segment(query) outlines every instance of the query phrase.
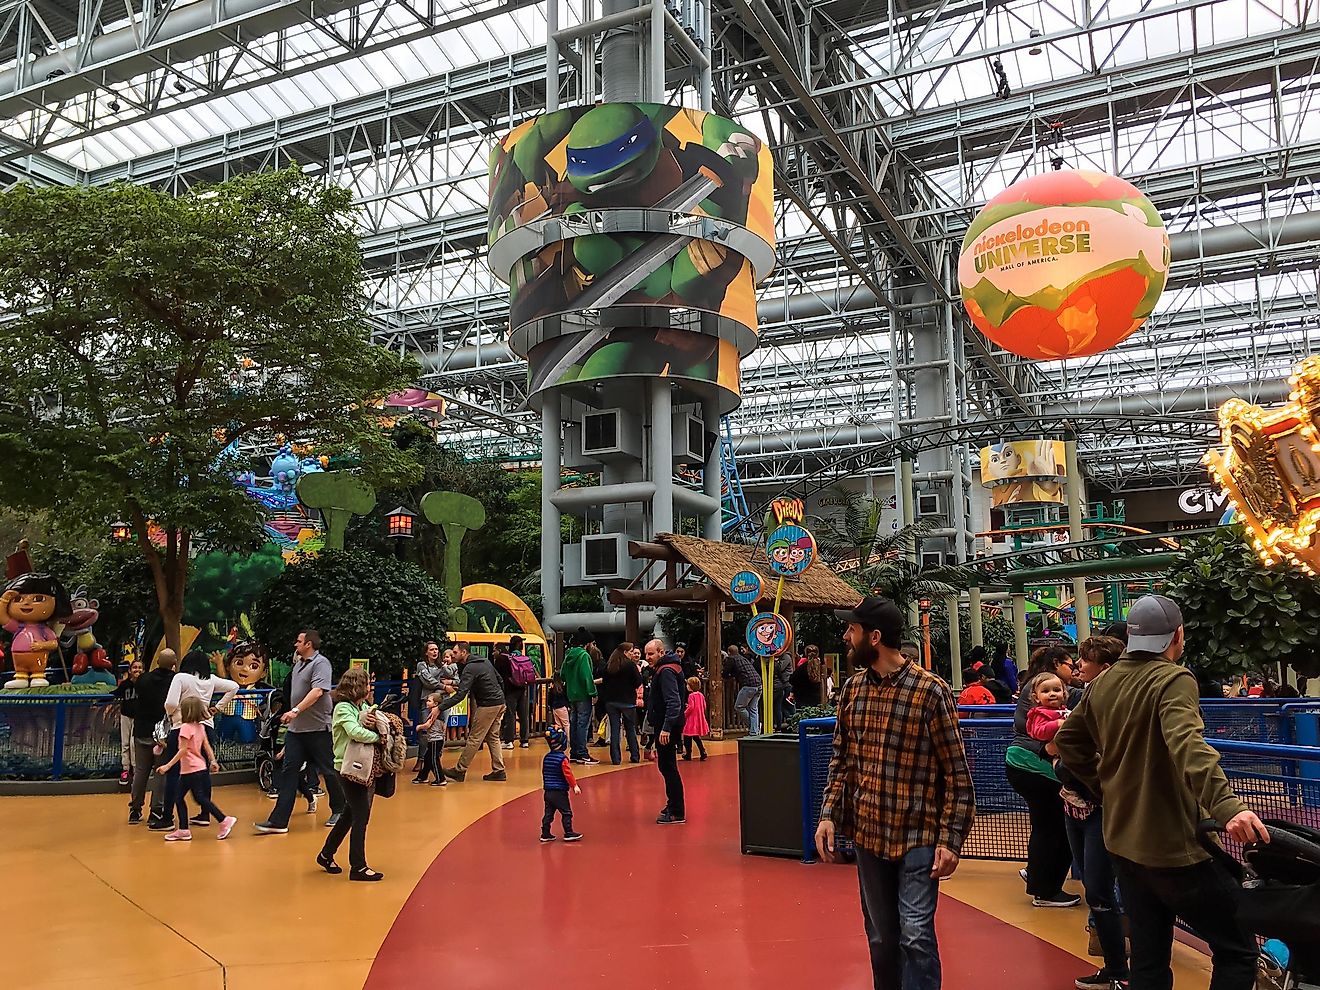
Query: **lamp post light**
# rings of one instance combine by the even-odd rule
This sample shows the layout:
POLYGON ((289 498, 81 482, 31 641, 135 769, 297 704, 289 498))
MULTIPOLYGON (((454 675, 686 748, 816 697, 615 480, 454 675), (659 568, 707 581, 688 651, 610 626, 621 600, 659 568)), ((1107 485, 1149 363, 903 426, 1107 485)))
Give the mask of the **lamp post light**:
POLYGON ((127 523, 123 521, 116 521, 110 524, 110 535, 113 542, 118 543, 126 543, 131 539, 132 531, 131 526, 127 523))
POLYGON ((400 505, 386 515, 386 536, 395 541, 396 557, 402 558, 403 541, 414 538, 414 530, 416 514, 400 505))

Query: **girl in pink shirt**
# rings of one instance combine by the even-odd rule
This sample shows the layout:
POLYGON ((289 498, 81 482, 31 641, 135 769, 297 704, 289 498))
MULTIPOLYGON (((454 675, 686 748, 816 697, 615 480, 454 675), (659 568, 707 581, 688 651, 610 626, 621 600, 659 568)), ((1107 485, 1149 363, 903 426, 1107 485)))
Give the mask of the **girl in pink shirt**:
POLYGON ((1028 735, 1033 739, 1045 742, 1051 742, 1069 713, 1066 707, 1067 691, 1060 678, 1050 673, 1044 673, 1037 676, 1028 687, 1033 706, 1028 713, 1026 726, 1028 735))
POLYGON ((177 763, 180 767, 179 789, 177 799, 177 821, 181 827, 165 836, 166 841, 189 841, 193 838, 188 826, 189 820, 186 797, 190 790, 202 811, 221 821, 217 839, 226 839, 236 822, 236 817, 224 815, 212 801, 210 772, 220 769, 206 734, 205 722, 210 715, 208 707, 198 696, 190 695, 183 698, 179 707, 180 724, 177 754, 172 759, 158 768, 157 773, 164 775, 177 763))
POLYGON ((701 681, 695 677, 689 677, 686 682, 689 692, 685 715, 683 760, 690 760, 693 741, 700 752, 700 759, 704 762, 707 758, 702 737, 710 732, 706 711, 706 700, 701 690, 701 681))

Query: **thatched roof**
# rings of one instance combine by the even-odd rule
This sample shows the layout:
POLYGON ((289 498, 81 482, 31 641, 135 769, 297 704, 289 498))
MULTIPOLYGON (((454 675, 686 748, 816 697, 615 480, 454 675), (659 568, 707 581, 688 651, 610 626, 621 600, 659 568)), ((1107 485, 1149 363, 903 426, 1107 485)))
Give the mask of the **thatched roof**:
MULTIPOLYGON (((751 570, 761 575, 768 604, 772 604, 779 577, 771 573, 764 551, 752 546, 725 543, 677 534, 658 534, 655 541, 671 548, 728 596, 730 584, 736 573, 743 570, 751 570)), ((818 562, 801 577, 785 579, 783 601, 792 604, 795 609, 841 609, 855 607, 864 596, 842 580, 824 562, 818 562)))

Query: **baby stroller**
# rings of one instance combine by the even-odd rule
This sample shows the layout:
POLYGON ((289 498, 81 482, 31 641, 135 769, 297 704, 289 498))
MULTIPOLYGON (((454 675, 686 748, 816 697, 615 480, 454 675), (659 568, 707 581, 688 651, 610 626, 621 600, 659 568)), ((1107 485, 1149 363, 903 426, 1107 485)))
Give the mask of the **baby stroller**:
POLYGON ((278 738, 279 723, 283 708, 277 690, 268 693, 259 708, 258 747, 255 763, 257 785, 268 794, 274 787, 278 764, 275 755, 279 751, 278 738))
POLYGON ((1259 986, 1276 987, 1280 990, 1320 990, 1320 830, 1284 821, 1264 819, 1272 840, 1267 844, 1252 842, 1241 848, 1242 862, 1217 842, 1216 835, 1223 830, 1214 822, 1203 822, 1198 831, 1202 846, 1216 859, 1223 863, 1242 884, 1237 915, 1243 926, 1267 942, 1261 960, 1259 986))

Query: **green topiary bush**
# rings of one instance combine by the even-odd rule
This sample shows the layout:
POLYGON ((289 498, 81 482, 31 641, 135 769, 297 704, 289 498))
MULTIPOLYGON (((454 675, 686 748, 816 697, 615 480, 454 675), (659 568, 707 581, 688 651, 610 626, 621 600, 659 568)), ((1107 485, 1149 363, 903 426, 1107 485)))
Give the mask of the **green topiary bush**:
POLYGON ((445 637, 449 604, 440 583, 426 574, 418 565, 365 551, 327 551, 287 566, 256 601, 253 619, 254 630, 273 658, 286 659, 301 628, 314 628, 322 635, 322 652, 330 658, 338 675, 352 658, 369 658, 376 676, 396 677, 420 655, 425 640, 445 637))

